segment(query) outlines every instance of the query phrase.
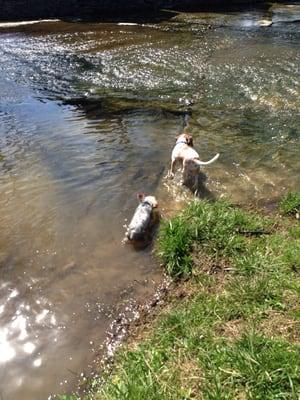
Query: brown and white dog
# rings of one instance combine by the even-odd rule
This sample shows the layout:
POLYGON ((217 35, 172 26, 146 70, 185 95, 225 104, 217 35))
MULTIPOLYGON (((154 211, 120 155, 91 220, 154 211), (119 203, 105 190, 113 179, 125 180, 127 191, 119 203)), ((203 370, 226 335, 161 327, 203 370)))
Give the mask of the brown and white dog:
POLYGON ((176 162, 179 161, 182 163, 182 176, 181 183, 185 185, 190 177, 194 177, 194 188, 198 189, 199 170, 201 166, 209 165, 215 161, 219 158, 219 153, 214 156, 211 160, 205 162, 200 160, 197 151, 193 147, 193 140, 192 136, 186 133, 184 133, 177 136, 176 144, 173 149, 171 157, 171 165, 170 176, 173 177, 174 175, 176 162))
POLYGON ((148 238, 146 237, 151 225, 153 214, 153 209, 158 207, 158 202, 154 196, 146 196, 143 194, 139 194, 137 199, 141 202, 136 209, 134 214, 128 227, 126 233, 126 238, 130 241, 144 241, 148 238))

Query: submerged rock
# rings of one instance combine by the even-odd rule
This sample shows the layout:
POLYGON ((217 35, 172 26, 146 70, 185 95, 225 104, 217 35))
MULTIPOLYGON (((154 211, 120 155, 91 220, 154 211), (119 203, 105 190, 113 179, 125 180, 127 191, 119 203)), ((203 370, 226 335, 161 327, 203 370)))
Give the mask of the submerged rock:
POLYGON ((263 27, 267 27, 272 25, 272 21, 270 20, 259 20, 258 23, 258 25, 263 27))

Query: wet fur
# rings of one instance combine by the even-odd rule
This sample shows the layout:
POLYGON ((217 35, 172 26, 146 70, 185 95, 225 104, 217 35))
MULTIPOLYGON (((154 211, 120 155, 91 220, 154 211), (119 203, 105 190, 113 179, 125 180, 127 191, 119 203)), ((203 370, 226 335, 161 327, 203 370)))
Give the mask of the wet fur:
POLYGON ((138 196, 140 203, 136 209, 134 214, 128 227, 126 233, 126 237, 128 241, 145 241, 147 238, 149 230, 153 221, 153 209, 157 208, 158 204, 156 198, 153 196, 148 196, 140 195, 138 196))

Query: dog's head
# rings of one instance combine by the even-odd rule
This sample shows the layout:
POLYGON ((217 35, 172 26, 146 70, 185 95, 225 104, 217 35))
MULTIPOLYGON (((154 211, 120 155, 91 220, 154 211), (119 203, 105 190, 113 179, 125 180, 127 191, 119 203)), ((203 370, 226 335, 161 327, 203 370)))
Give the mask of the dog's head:
POLYGON ((193 138, 190 134, 186 133, 181 133, 183 134, 179 134, 176 138, 176 142, 180 142, 181 141, 185 142, 188 146, 193 147, 193 138))
POLYGON ((153 208, 157 208, 158 206, 158 202, 154 196, 147 196, 144 194, 138 194, 137 196, 139 201, 141 202, 145 202, 149 203, 152 207, 153 208))

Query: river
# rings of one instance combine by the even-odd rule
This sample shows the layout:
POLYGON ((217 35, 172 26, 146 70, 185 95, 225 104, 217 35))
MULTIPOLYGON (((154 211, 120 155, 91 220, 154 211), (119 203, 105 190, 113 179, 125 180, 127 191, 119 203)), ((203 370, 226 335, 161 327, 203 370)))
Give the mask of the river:
POLYGON ((191 194, 165 178, 176 135, 187 122, 202 160, 207 160, 220 151, 220 160, 204 170, 206 177, 200 197, 225 197, 238 204, 271 205, 287 190, 299 190, 300 95, 300 5, 274 4, 269 10, 176 14, 163 21, 148 21, 134 25, 130 24, 51 21, 0 25, 0 306, 0 399, 5 400, 43 400, 54 394, 74 390, 81 373, 88 373, 105 338, 110 324, 119 311, 153 294, 162 278, 162 272, 153 256, 151 247, 138 251, 122 243, 126 223, 137 205, 136 194, 142 192, 156 195, 164 218, 176 211, 191 194))

